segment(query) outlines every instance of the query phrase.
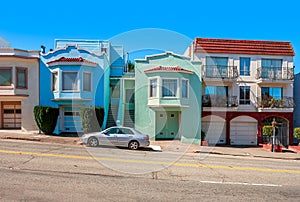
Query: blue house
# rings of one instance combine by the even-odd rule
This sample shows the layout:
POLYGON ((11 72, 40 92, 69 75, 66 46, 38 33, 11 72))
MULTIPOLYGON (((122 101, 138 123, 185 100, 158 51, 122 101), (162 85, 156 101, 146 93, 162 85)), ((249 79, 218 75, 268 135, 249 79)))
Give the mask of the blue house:
POLYGON ((80 107, 85 106, 92 106, 103 107, 105 112, 104 122, 101 129, 105 128, 108 115, 111 91, 108 87, 110 84, 110 76, 122 76, 124 64, 123 59, 123 47, 112 47, 107 41, 63 40, 55 40, 55 50, 48 53, 41 53, 40 72, 40 105, 46 106, 50 106, 59 108, 59 115, 54 134, 67 133, 82 132, 81 120, 79 115, 80 107))

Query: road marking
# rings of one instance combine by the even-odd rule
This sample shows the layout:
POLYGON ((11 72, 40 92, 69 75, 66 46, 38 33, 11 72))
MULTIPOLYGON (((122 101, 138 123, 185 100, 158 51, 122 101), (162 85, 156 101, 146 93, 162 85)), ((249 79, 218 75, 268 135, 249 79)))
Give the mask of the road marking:
POLYGON ((239 185, 254 186, 260 186, 275 187, 282 187, 282 185, 270 184, 265 184, 249 183, 235 182, 231 182, 215 181, 200 181, 201 183, 212 184, 218 184, 233 185, 239 185))
POLYGON ((90 160, 105 161, 109 161, 125 163, 149 164, 156 165, 170 165, 178 167, 197 167, 215 169, 226 169, 230 170, 251 171, 257 171, 273 173, 287 173, 300 174, 300 170, 277 169, 276 169, 257 167, 241 167, 237 166, 215 165, 210 165, 198 163, 180 163, 174 162, 154 161, 138 160, 130 159, 108 158, 99 158, 88 156, 67 155, 61 154, 48 153, 30 152, 19 151, 7 150, 0 150, 0 153, 14 154, 23 155, 33 155, 43 157, 53 157, 69 159, 79 159, 90 160))

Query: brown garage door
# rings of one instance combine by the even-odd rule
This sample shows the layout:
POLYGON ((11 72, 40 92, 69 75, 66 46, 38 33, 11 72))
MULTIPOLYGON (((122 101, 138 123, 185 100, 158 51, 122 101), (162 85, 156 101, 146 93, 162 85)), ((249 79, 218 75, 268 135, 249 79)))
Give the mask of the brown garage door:
POLYGON ((21 102, 2 102, 2 128, 7 129, 20 129, 21 127, 21 102))

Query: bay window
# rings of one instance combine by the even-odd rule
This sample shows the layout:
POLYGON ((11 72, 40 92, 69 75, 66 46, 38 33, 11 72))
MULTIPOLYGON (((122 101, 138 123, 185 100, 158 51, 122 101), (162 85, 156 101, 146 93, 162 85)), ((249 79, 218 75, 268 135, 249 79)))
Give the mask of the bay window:
POLYGON ((63 72, 63 90, 72 91, 78 91, 78 72, 63 72))
POLYGON ((0 67, 0 86, 11 86, 12 82, 12 68, 4 68, 0 67))

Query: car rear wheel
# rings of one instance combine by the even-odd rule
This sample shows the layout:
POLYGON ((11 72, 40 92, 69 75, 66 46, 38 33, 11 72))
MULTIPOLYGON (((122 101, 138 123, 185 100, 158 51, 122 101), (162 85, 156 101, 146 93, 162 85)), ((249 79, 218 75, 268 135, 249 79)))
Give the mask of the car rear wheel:
POLYGON ((137 150, 139 147, 139 143, 136 141, 131 141, 128 146, 129 148, 129 149, 133 150, 137 150))
POLYGON ((87 144, 88 142, 88 146, 93 147, 95 147, 99 145, 98 139, 94 137, 91 137, 89 138, 87 144))

